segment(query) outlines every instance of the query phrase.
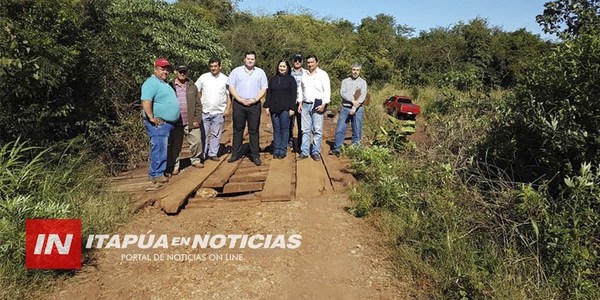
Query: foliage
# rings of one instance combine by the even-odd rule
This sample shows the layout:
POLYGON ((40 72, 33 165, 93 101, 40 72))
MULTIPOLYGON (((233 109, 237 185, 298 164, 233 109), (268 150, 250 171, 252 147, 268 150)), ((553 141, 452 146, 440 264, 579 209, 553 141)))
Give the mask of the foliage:
POLYGON ((29 146, 18 140, 1 147, 0 153, 0 252, 3 262, 0 266, 0 282, 4 287, 16 285, 16 290, 4 289, 0 293, 1 298, 9 296, 23 298, 26 290, 46 279, 65 272, 29 272, 25 270, 25 220, 31 218, 81 218, 83 226, 82 231, 83 236, 93 232, 109 232, 130 216, 128 196, 108 192, 107 188, 99 176, 102 172, 95 164, 85 162, 91 160, 88 154, 70 154, 70 148, 60 154, 51 148, 41 151, 37 148, 29 146))
MULTIPOLYGON (((550 180, 558 174, 559 178, 570 174, 584 162, 600 163, 600 121, 598 96, 600 89, 597 78, 597 73, 600 68, 600 37, 584 35, 574 40, 567 41, 538 63, 537 67, 517 91, 516 98, 509 102, 506 110, 493 126, 488 138, 480 147, 479 159, 488 161, 504 170, 509 170, 514 174, 513 178, 519 181, 532 182, 540 178, 550 180)), ((554 188, 561 183, 555 179, 551 184, 554 188)))
POLYGON ((151 73, 153 60, 159 56, 166 56, 175 63, 188 63, 191 69, 190 76, 197 77, 206 70, 207 60, 213 56, 222 57, 225 68, 229 67, 228 54, 218 41, 218 32, 204 24, 193 14, 161 1, 141 0, 132 1, 114 0, 90 1, 22 1, 10 0, 0 8, 0 23, 7 34, 2 35, 0 67, 0 87, 4 110, 0 115, 0 142, 5 143, 22 136, 38 145, 45 145, 84 134, 94 151, 99 153, 115 172, 131 166, 140 159, 139 151, 146 143, 137 108, 141 84, 151 73))
POLYGON ((536 20, 543 28, 544 32, 554 34, 564 39, 571 37, 575 37, 584 34, 597 34, 600 27, 600 1, 596 0, 553 0, 544 4, 545 9, 542 14, 536 16, 536 20))

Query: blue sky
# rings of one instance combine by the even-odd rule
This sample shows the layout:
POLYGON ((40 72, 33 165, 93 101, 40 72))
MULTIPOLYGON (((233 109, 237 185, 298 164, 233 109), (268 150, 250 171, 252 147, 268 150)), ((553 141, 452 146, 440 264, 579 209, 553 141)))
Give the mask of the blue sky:
POLYGON ((414 1, 394 0, 305 0, 301 1, 283 0, 242 0, 237 4, 240 10, 249 11, 255 14, 270 14, 283 10, 294 12, 307 11, 318 17, 325 17, 348 20, 358 25, 363 17, 373 17, 379 13, 383 13, 394 16, 397 24, 406 25, 415 28, 417 32, 439 26, 444 27, 449 27, 460 21, 466 22, 477 17, 488 19, 490 26, 498 26, 507 31, 513 31, 524 27, 530 32, 544 36, 541 29, 535 21, 535 16, 543 12, 543 4, 550 0, 418 0, 414 1))

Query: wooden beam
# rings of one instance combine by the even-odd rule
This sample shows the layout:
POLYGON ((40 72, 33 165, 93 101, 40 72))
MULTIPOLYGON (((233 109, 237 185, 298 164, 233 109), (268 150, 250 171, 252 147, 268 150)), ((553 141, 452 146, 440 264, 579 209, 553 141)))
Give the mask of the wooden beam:
POLYGON ((231 183, 227 183, 224 187, 223 190, 223 194, 237 193, 248 192, 254 192, 259 191, 263 189, 264 183, 262 182, 235 182, 231 183))
POLYGON ((183 204, 202 184, 227 158, 224 154, 218 162, 214 161, 206 161, 203 168, 189 167, 189 170, 186 169, 185 176, 167 186, 163 187, 163 190, 158 193, 158 200, 160 200, 160 206, 163 211, 168 214, 174 214, 179 212, 179 210, 183 204))
POLYGON ((259 193, 259 198, 263 201, 288 201, 292 200, 293 194, 293 185, 294 162, 293 163, 294 156, 289 155, 282 159, 273 159, 270 165, 270 169, 265 182, 265 187, 263 191, 259 193))

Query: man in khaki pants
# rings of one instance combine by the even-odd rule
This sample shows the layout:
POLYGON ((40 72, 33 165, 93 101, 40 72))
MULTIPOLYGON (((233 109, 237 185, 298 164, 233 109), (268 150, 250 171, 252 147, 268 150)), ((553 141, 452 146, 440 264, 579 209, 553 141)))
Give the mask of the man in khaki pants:
POLYGON ((195 84, 187 78, 188 67, 184 64, 176 66, 175 72, 176 78, 169 83, 175 91, 179 103, 181 114, 181 118, 176 124, 169 138, 168 163, 166 172, 175 175, 179 174, 180 163, 179 162, 179 157, 181 150, 184 136, 186 136, 190 145, 191 157, 190 156, 191 165, 198 168, 204 167, 201 159, 202 155, 201 126, 202 108, 200 94, 195 84))

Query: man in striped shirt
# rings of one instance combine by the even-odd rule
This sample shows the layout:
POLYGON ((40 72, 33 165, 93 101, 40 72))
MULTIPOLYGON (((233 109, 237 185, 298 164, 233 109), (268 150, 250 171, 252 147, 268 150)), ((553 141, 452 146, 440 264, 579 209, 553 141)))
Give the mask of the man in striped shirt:
POLYGON ((187 78, 188 67, 183 64, 176 67, 176 78, 170 84, 175 91, 179 103, 181 114, 181 118, 176 124, 169 138, 169 145, 167 171, 165 172, 175 175, 179 174, 180 164, 180 160, 179 156, 181 151, 184 136, 187 137, 190 147, 191 154, 190 161, 192 166, 199 168, 204 167, 201 159, 203 143, 201 141, 201 131, 200 131, 202 112, 202 108, 200 96, 196 85, 187 78))

